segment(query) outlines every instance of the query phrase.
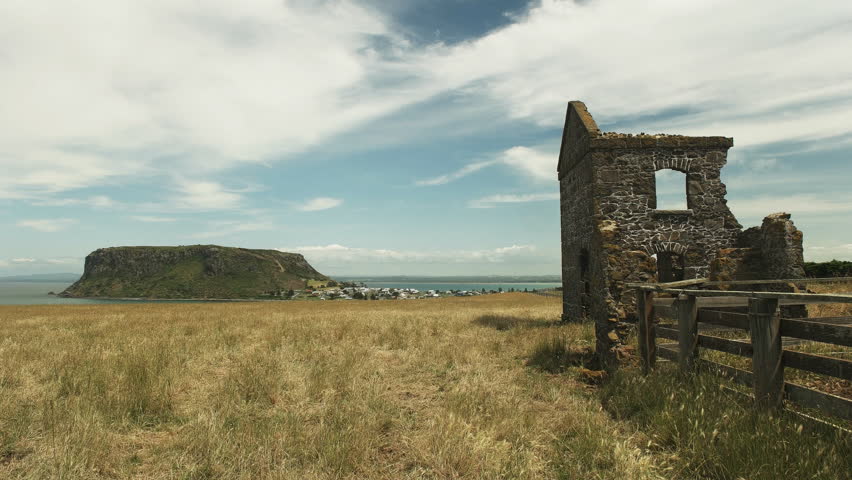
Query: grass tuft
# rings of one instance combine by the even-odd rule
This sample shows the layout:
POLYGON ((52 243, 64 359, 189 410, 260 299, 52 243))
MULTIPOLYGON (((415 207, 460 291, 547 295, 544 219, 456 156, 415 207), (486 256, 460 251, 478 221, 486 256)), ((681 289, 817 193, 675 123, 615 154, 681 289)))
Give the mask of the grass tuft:
POLYGON ((572 346, 571 341, 561 336, 555 336, 541 340, 535 346, 527 362, 528 366, 550 373, 561 373, 572 367, 585 367, 597 370, 598 365, 592 347, 588 345, 578 346, 572 346))
POLYGON ((745 403, 735 394, 720 388, 720 379, 708 373, 684 377, 671 365, 663 365, 650 375, 642 377, 635 368, 618 371, 600 392, 606 409, 618 419, 632 422, 649 436, 645 448, 654 452, 659 464, 674 478, 730 479, 823 478, 827 479, 840 478, 852 470, 852 453, 848 439, 832 434, 803 432, 795 417, 783 413, 773 416, 756 411, 750 403, 745 403))

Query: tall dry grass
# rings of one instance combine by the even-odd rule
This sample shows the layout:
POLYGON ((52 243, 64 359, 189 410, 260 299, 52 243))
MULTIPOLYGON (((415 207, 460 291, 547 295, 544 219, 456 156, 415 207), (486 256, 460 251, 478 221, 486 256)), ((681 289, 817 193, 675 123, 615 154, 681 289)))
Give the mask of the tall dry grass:
POLYGON ((593 343, 590 327, 555 324, 560 312, 559 299, 523 294, 506 294, 480 297, 388 302, 294 302, 270 303, 0 307, 0 478, 238 478, 242 479, 555 478, 643 479, 657 476, 650 458, 634 445, 635 436, 603 412, 593 396, 569 377, 526 366, 535 351, 539 362, 555 362, 541 346, 554 345, 581 350, 593 343))
MULTIPOLYGON (((852 316, 852 304, 832 303, 828 304, 821 304, 807 305, 808 313, 810 317, 829 317, 852 316)), ((852 294, 852 282, 837 282, 833 283, 812 283, 806 285, 809 290, 818 293, 839 293, 852 294)))

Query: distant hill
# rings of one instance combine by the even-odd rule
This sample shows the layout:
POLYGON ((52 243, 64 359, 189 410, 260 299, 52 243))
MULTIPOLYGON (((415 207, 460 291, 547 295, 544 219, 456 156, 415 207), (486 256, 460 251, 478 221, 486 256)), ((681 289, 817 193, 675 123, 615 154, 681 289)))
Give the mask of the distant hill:
POLYGON ((6 282, 27 283, 56 283, 73 282, 79 279, 81 275, 78 273, 57 273, 53 274, 42 274, 20 275, 0 277, 0 283, 6 282))
POLYGON ((318 272, 299 254, 268 250, 258 250, 210 245, 169 247, 117 247, 98 249, 87 256, 83 276, 60 295, 68 297, 159 298, 253 298, 271 291, 305 288, 309 281, 329 281, 328 277, 318 272))

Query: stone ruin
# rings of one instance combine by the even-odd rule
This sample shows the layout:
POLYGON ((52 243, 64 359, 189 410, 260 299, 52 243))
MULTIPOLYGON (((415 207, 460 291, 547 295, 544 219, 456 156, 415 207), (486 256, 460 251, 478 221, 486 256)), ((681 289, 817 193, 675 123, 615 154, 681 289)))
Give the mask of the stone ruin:
POLYGON ((624 288, 627 282, 668 282, 705 277, 719 280, 797 278, 803 277, 802 235, 793 225, 787 213, 768 216, 762 226, 744 230, 726 205, 726 188, 719 177, 734 139, 725 137, 693 137, 677 135, 602 133, 582 102, 572 101, 568 106, 558 165, 560 189, 563 298, 563 321, 593 320, 596 326, 597 350, 604 360, 615 358, 630 322, 636 319, 634 290, 624 288), (657 210, 656 172, 665 168, 685 174, 686 208, 677 210, 657 210))

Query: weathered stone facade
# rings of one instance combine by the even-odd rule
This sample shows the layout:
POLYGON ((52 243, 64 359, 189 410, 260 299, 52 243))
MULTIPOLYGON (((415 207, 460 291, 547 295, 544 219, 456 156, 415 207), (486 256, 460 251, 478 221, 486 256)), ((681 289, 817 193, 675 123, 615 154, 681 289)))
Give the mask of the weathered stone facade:
POLYGON ((597 350, 608 357, 620 343, 622 321, 635 317, 633 293, 623 288, 626 282, 655 281, 662 272, 668 281, 706 276, 718 249, 735 247, 742 228, 725 204, 726 189, 720 178, 720 171, 726 162, 727 151, 733 144, 733 139, 724 137, 691 137, 675 135, 635 135, 602 133, 582 102, 569 102, 558 167, 561 197, 563 304, 563 320, 574 321, 587 317, 596 322, 597 350), (656 210, 655 172, 662 169, 672 169, 685 173, 687 210, 656 210))
MULTIPOLYGON (((710 281, 785 279, 804 278, 803 233, 794 226, 789 213, 775 213, 766 217, 760 227, 753 227, 746 230, 739 237, 736 248, 721 249, 711 265, 708 277, 710 281)), ((804 286, 792 282, 784 284, 768 284, 737 285, 736 290, 794 292, 803 290, 804 286)), ((807 309, 803 306, 783 306, 780 311, 785 318, 798 318, 807 317, 807 309)))

